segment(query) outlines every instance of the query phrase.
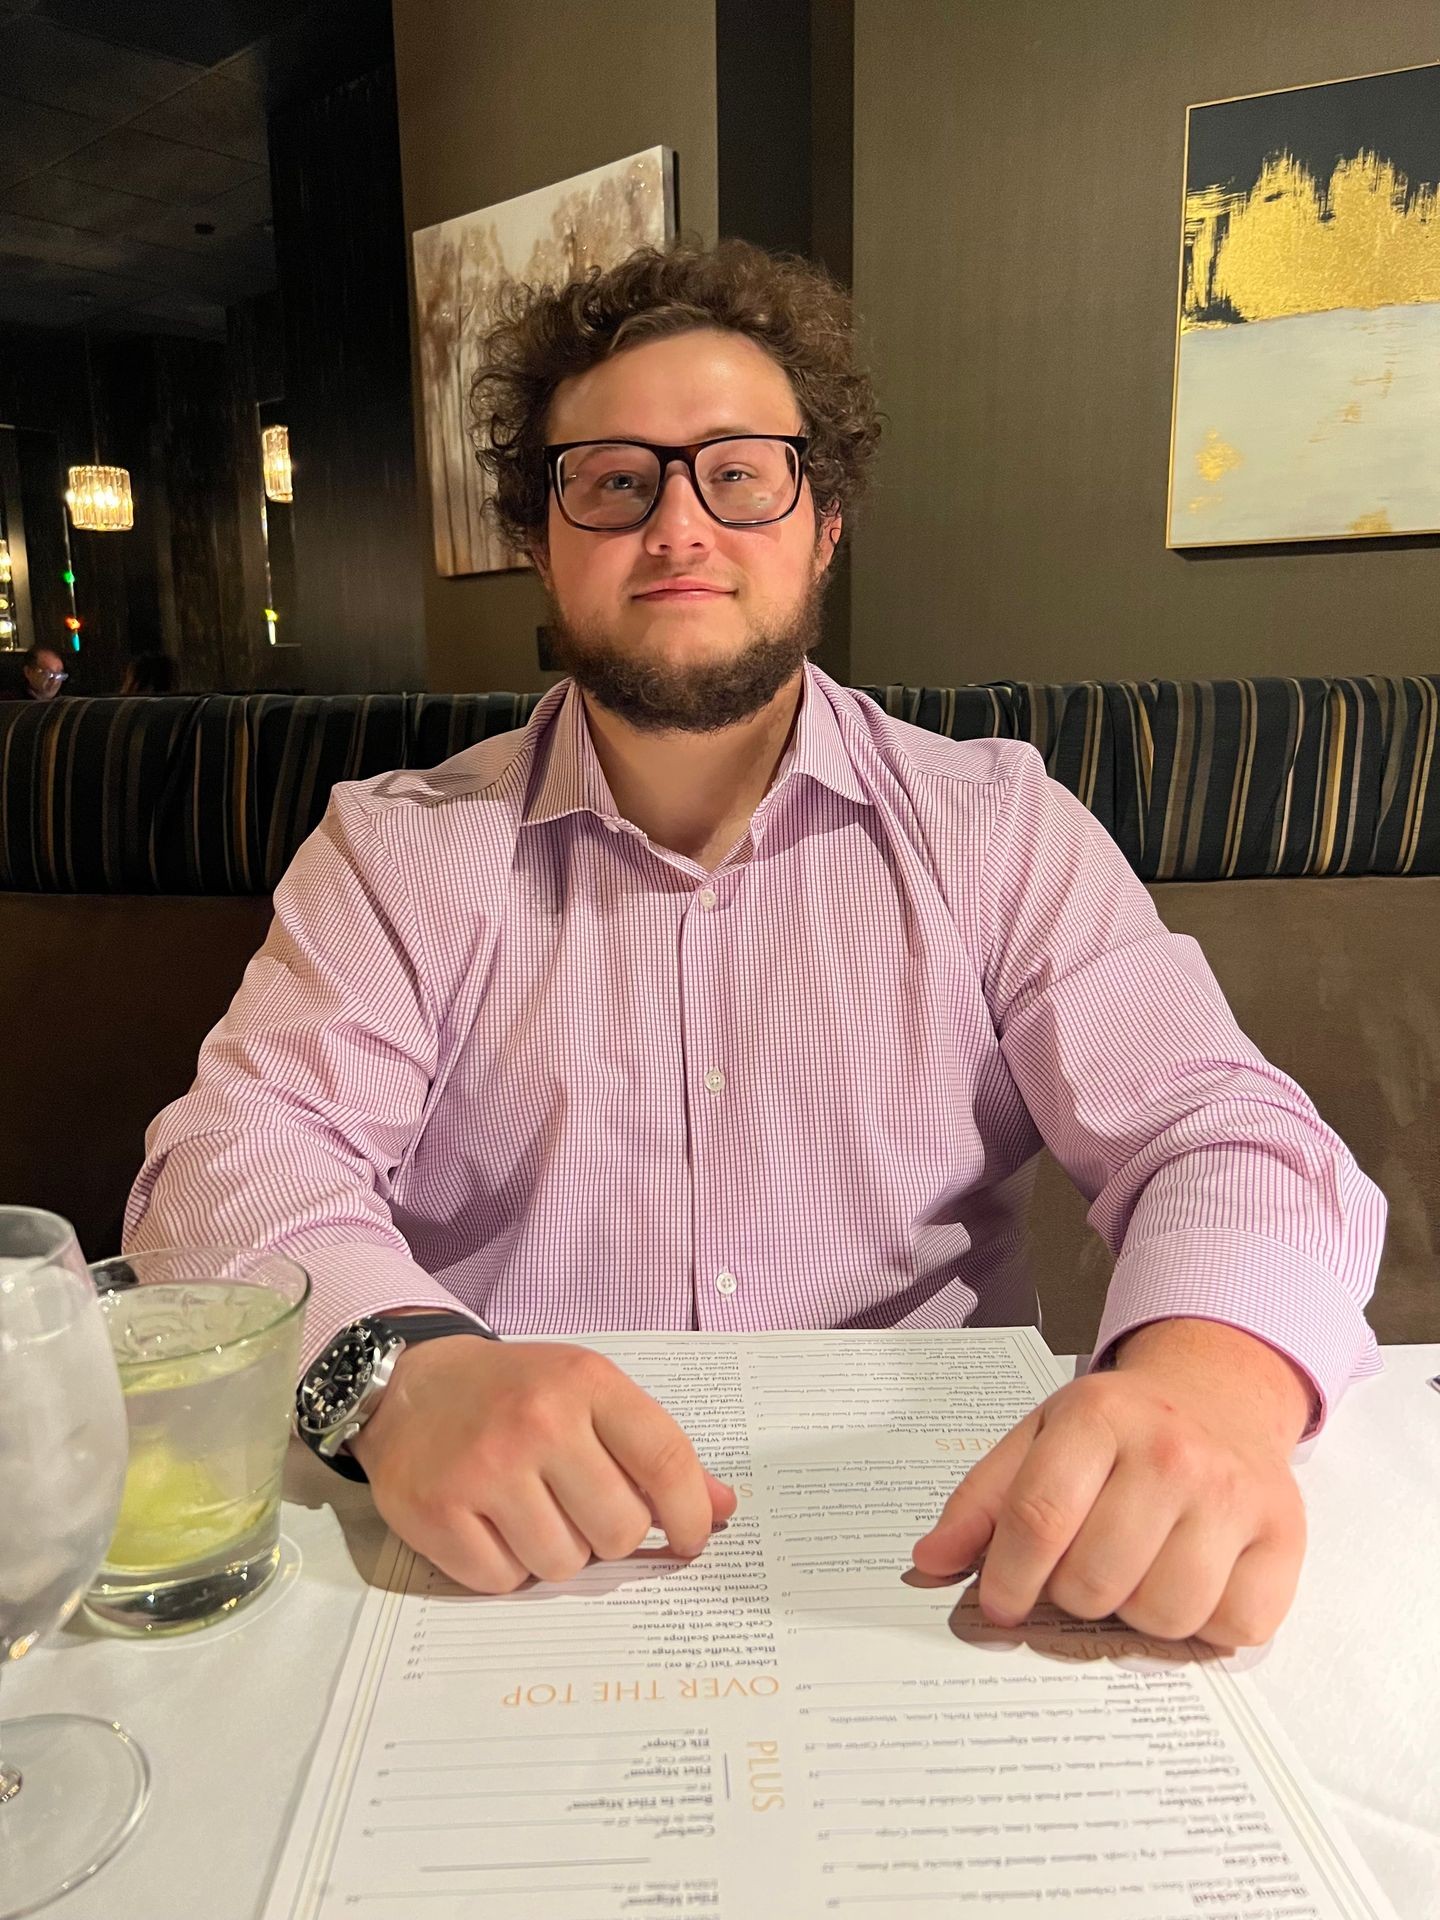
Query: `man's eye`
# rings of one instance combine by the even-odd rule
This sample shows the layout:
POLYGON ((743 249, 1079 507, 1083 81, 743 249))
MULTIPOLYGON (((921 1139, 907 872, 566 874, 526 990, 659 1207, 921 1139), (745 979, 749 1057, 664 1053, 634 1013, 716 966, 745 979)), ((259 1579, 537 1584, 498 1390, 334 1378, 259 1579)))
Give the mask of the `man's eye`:
POLYGON ((738 467, 728 467, 718 471, 714 478, 720 482, 728 484, 744 482, 753 480, 757 477, 752 471, 738 467))
POLYGON ((640 484, 639 476, 632 473, 614 473, 602 478, 598 483, 599 490, 623 492, 637 488, 640 484))

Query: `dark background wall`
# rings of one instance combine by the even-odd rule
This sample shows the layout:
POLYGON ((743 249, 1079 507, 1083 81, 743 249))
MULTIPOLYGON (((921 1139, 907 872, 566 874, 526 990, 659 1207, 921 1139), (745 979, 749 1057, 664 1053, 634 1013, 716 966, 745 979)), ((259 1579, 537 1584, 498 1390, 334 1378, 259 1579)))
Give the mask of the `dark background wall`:
POLYGON ((130 655, 162 648, 177 659, 182 685, 191 689, 283 685, 277 661, 264 639, 262 587, 247 594, 240 561, 247 482, 258 496, 258 448, 231 407, 229 355, 221 344, 162 336, 96 336, 87 348, 82 335, 32 328, 0 329, 0 421, 15 428, 36 639, 69 654, 70 693, 116 693, 130 655), (123 533, 68 532, 62 496, 69 465, 93 461, 98 447, 101 460, 129 468, 136 505, 134 528, 123 533), (75 612, 82 622, 79 651, 72 655, 63 621, 71 608, 62 577, 68 561, 74 573, 75 612))
MULTIPOLYGON (((77 244, 111 263, 90 224, 105 225, 108 197, 82 175, 53 209, 78 224, 32 221, 0 236, 0 247, 31 239, 43 257, 31 265, 57 324, 0 326, 0 411, 23 511, 37 636, 66 646, 64 468, 99 456, 131 470, 136 524, 124 534, 69 533, 81 643, 67 693, 115 693, 128 655, 161 647, 177 658, 184 689, 303 687, 316 692, 424 686, 425 660, 411 424, 406 230, 401 195, 389 0, 277 0, 246 12, 251 28, 274 25, 245 55, 244 80, 214 76, 209 111, 244 117, 214 137, 270 159, 274 244, 254 225, 255 259, 211 269, 229 297, 193 309, 195 337, 135 331, 145 312, 113 314, 77 265, 46 280, 45 248, 62 260, 77 244), (261 423, 289 425, 297 481, 293 504, 264 502, 259 437, 261 423), (270 646, 265 608, 278 609, 281 647, 270 646), (99 302, 94 326, 71 309, 78 301, 99 302)), ((163 245, 142 250, 151 275, 216 229, 201 185, 190 208, 172 168, 224 159, 208 149, 142 135, 150 171, 109 201, 172 210, 163 245)), ((142 45, 156 38, 179 57, 154 84, 171 87, 244 37, 245 21, 201 22, 192 34, 158 14, 132 26, 142 45)), ((100 66, 80 88, 125 82, 124 27, 118 52, 99 38, 84 43, 100 66)), ((59 87, 42 39, 32 47, 35 87, 59 87)), ((222 224, 256 220, 251 210, 214 213, 222 224)))
MULTIPOLYGON (((83 648, 72 691, 115 691, 128 653, 162 644, 179 657, 185 686, 532 688, 550 683, 536 657, 544 594, 525 571, 446 580, 435 573, 413 339, 412 231, 660 143, 678 152, 681 228, 706 240, 732 233, 811 255, 852 285, 887 424, 873 495, 852 521, 850 556, 832 572, 821 662, 843 680, 916 682, 1433 669, 1440 544, 1433 536, 1170 554, 1164 543, 1185 107, 1193 103, 1433 60, 1436 0, 1402 0, 1359 14, 1333 1, 1112 1, 1086 9, 1037 0, 510 0, 403 0, 352 0, 321 11, 302 48, 272 66, 267 94, 278 291, 230 306, 225 341, 95 335, 92 358, 101 452, 131 467, 138 507, 132 535, 71 535, 83 648), (288 422, 297 473, 294 505, 270 507, 271 577, 261 536, 257 413, 288 422), (266 645, 265 604, 279 604, 286 651, 266 645)), ((39 629, 63 634, 63 539, 55 471, 92 453, 82 337, 72 329, 0 328, 0 422, 15 426, 39 629)))
MULTIPOLYGON (((655 145, 670 145, 680 155, 679 208, 682 228, 712 241, 717 231, 715 14, 713 0, 658 6, 651 0, 487 0, 407 0, 395 9, 394 26, 406 240, 414 230, 521 194, 655 145)), ((417 538, 423 569, 429 686, 435 691, 539 687, 554 678, 538 672, 535 628, 546 619, 544 596, 533 574, 516 572, 447 579, 434 572, 428 489, 421 483, 417 538)), ((413 385, 418 473, 425 474, 417 367, 413 385)))
POLYGON ((1435 0, 1356 8, 1336 0, 1107 1, 1100 7, 1017 0, 855 0, 854 286, 888 424, 874 493, 855 532, 851 671, 855 680, 928 682, 1433 670, 1437 661, 1440 541, 1381 539, 1183 555, 1164 548, 1186 105, 1422 63, 1440 54, 1435 0))
MULTIPOLYGON (((270 152, 276 255, 284 323, 284 389, 295 478, 291 514, 296 602, 293 632, 304 686, 314 692, 401 690, 425 685, 424 613, 410 403, 407 232, 401 198, 394 73, 386 45, 379 65, 329 84, 321 70, 270 118, 270 152)), ((335 47, 336 59, 355 58, 348 41, 335 47)))
MULTIPOLYGON (((755 0, 715 0, 716 98, 719 233, 813 259, 847 287, 852 276, 853 0, 769 0, 763 39, 757 37, 755 0)), ((844 542, 828 570, 817 663, 842 682, 850 677, 851 580, 849 544, 844 542)))

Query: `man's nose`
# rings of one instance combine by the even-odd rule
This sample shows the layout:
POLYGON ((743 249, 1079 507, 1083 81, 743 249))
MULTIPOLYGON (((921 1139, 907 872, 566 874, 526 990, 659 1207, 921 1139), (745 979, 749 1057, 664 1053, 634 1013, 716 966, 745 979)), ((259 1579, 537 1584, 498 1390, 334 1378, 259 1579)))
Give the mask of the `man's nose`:
POLYGON ((713 522, 698 497, 687 470, 677 461, 662 480, 659 501, 645 529, 647 549, 663 552, 678 547, 707 549, 713 545, 713 522))

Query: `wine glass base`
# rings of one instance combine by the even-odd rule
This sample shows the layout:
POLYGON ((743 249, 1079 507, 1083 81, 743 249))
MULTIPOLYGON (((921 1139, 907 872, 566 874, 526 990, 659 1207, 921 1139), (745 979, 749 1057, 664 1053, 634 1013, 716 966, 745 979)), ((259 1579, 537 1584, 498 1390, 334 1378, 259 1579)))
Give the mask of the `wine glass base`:
POLYGON ((120 1726, 78 1715, 44 1714, 0 1723, 0 1766, 21 1776, 19 1789, 0 1802, 0 1920, 17 1920, 40 1910, 104 1866, 133 1831, 146 1805, 150 1774, 143 1752, 120 1726))

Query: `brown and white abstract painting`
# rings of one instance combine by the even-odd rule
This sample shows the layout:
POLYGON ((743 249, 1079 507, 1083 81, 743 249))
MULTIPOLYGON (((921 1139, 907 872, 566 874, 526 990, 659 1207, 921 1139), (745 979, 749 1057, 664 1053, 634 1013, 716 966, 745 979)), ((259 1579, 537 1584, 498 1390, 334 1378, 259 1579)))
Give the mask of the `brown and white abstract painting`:
POLYGON ((482 511, 488 485, 477 462, 470 435, 467 403, 480 340, 495 314, 497 298, 506 281, 558 285, 593 264, 613 266, 640 245, 664 245, 676 231, 675 155, 657 146, 567 180, 415 232, 413 239, 425 428, 437 571, 446 576, 484 573, 527 564, 510 554, 482 511))

